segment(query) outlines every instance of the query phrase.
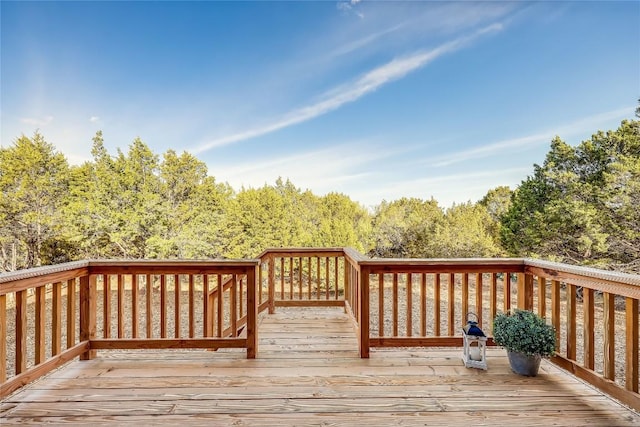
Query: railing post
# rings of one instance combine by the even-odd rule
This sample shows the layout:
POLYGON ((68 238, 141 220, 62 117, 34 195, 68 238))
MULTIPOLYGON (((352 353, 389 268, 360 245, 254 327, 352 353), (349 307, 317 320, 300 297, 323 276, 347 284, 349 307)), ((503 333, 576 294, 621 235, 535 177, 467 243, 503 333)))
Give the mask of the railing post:
POLYGON ((247 358, 252 359, 256 358, 258 351, 258 329, 257 325, 258 311, 258 292, 260 288, 259 284, 257 283, 259 279, 258 266, 247 268, 247 353, 247 358))
POLYGON ((639 300, 627 297, 625 301, 626 315, 626 326, 625 330, 626 334, 625 379, 626 389, 633 392, 638 393, 639 389, 638 385, 639 377, 639 315, 639 300))
POLYGON ((517 305, 519 309, 533 311, 533 275, 529 274, 522 273, 518 273, 517 286, 518 286, 517 301, 517 305))
POLYGON ((360 294, 359 302, 360 306, 359 308, 360 354, 360 358, 369 358, 370 354, 370 345, 369 341, 370 327, 370 311, 369 306, 370 302, 369 291, 369 287, 370 269, 367 267, 361 267, 359 288, 360 294))
POLYGON ((268 296, 269 300, 268 305, 268 314, 275 314, 275 270, 274 259, 273 255, 269 255, 268 262, 269 273, 268 276, 268 296))
MULTIPOLYGON (((96 275, 88 275, 80 277, 80 341, 89 341, 95 338, 96 330, 96 275)), ((80 355, 80 360, 92 360, 96 355, 96 350, 89 350, 80 355)))

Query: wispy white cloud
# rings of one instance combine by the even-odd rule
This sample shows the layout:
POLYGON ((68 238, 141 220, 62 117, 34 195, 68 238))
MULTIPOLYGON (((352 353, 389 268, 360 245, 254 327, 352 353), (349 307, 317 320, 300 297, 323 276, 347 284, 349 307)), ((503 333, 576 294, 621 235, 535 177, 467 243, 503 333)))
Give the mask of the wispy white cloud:
POLYGON ((96 116, 91 116, 89 120, 92 123, 96 123, 100 121, 100 117, 96 116))
POLYGON ((446 155, 430 159, 429 166, 442 167, 471 160, 489 157, 495 154, 501 153, 522 151, 543 144, 547 144, 557 135, 564 138, 570 136, 580 133, 591 131, 596 128, 599 124, 615 119, 621 119, 630 115, 634 107, 626 107, 590 116, 535 134, 501 141, 470 149, 446 154, 446 155))
POLYGON ((442 175, 436 175, 422 178, 395 180, 391 177, 376 177, 375 182, 382 184, 361 188, 356 188, 348 194, 354 199, 368 206, 378 205, 382 200, 392 201, 404 197, 414 197, 424 199, 434 198, 442 206, 446 207, 452 204, 467 201, 476 201, 482 198, 489 189, 502 185, 507 185, 513 188, 532 170, 529 166, 504 169, 495 169, 487 171, 476 171, 442 175))
POLYGON ((345 104, 355 101, 389 83, 402 78, 408 74, 426 65, 441 56, 464 47, 474 41, 482 35, 499 31, 503 28, 501 24, 497 23, 481 29, 468 36, 464 36, 443 44, 431 50, 418 52, 401 58, 397 58, 364 74, 353 83, 340 86, 328 92, 317 102, 305 107, 294 110, 283 117, 263 126, 219 138, 200 145, 192 149, 192 153, 200 153, 211 149, 264 135, 287 127, 307 121, 335 110, 345 104))
POLYGON ((370 44, 383 37, 393 33, 405 27, 406 23, 401 23, 380 31, 374 32, 358 39, 353 41, 349 41, 331 52, 327 57, 331 58, 344 55, 350 53, 370 44))
POLYGON ((53 121, 54 117, 49 115, 42 118, 33 117, 29 117, 21 118, 20 121, 24 124, 31 126, 45 126, 49 124, 53 121))
POLYGON ((339 10, 346 13, 352 13, 362 19, 364 18, 364 14, 361 12, 355 7, 362 0, 351 0, 349 1, 339 1, 336 6, 338 10, 339 10))
POLYGON ((366 178, 372 176, 376 168, 370 166, 382 160, 386 160, 410 151, 411 147, 397 146, 383 146, 373 141, 357 141, 333 146, 322 149, 302 152, 286 156, 265 159, 261 161, 254 159, 246 163, 226 162, 219 164, 209 164, 209 169, 217 178, 230 184, 235 188, 246 187, 257 187, 272 183, 279 177, 290 180, 297 186, 310 189, 320 194, 332 191, 342 191, 349 186, 355 186, 366 178))

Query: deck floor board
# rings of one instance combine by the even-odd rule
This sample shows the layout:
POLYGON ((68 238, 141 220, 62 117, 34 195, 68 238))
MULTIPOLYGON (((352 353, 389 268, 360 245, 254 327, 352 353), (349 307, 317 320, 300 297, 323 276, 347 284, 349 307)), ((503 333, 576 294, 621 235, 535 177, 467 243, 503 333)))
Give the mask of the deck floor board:
POLYGON ((75 361, 24 388, 0 403, 0 425, 74 424, 79 425, 234 425, 247 426, 320 425, 324 426, 469 425, 557 425, 640 426, 640 415, 551 364, 544 362, 539 376, 534 379, 511 374, 503 349, 488 350, 489 371, 463 368, 458 349, 373 349, 370 359, 359 359, 353 324, 340 308, 311 308, 278 308, 276 315, 261 315, 259 359, 247 360, 243 350, 229 349, 217 351, 101 351, 93 361, 75 361))

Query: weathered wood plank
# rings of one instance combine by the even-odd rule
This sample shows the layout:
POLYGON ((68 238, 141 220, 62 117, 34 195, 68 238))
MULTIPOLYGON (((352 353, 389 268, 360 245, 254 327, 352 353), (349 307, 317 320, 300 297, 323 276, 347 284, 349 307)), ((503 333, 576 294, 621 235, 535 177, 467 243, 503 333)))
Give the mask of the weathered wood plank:
MULTIPOLYGON (((351 427, 355 425, 378 426, 416 426, 433 425, 466 426, 479 424, 506 425, 516 422, 520 425, 589 426, 615 425, 620 426, 638 426, 635 421, 617 413, 606 410, 583 411, 567 410, 562 412, 562 417, 558 417, 558 411, 541 411, 522 413, 515 415, 511 412, 499 411, 489 413, 479 412, 402 413, 380 412, 324 413, 320 418, 317 414, 301 413, 273 414, 221 414, 201 413, 184 415, 166 414, 159 417, 154 415, 92 416, 38 417, 19 420, 20 425, 35 425, 50 424, 59 425, 72 423, 111 427, 115 424, 127 423, 142 425, 177 425, 181 424, 202 425, 234 425, 268 427, 280 427, 284 425, 315 426, 320 425, 336 427, 351 427)), ((7 425, 12 425, 12 420, 7 420, 7 425)))
MULTIPOLYGON (((70 423, 100 425, 130 423, 149 424, 278 425, 465 425, 640 425, 640 416, 545 360, 538 377, 523 377, 511 373, 503 349, 488 348, 489 371, 463 368, 458 349, 372 349, 369 360, 359 357, 354 329, 347 315, 338 307, 317 308, 281 308, 276 314, 260 316, 260 351, 257 359, 247 359, 242 349, 211 351, 103 351, 97 359, 72 363, 23 389, 0 404, 1 424, 61 424, 70 423)), ((254 308, 258 299, 254 292, 254 308)))
MULTIPOLYGON (((72 405, 62 405, 55 403, 22 403, 7 412, 9 417, 21 417, 65 416, 81 413, 90 413, 95 416, 113 416, 130 414, 141 415, 194 414, 198 413, 239 414, 271 414, 312 413, 316 414, 357 412, 361 413, 374 412, 410 413, 433 412, 468 412, 473 411, 496 412, 504 412, 505 404, 504 399, 498 396, 492 399, 481 396, 468 395, 462 398, 419 398, 405 397, 394 399, 386 396, 370 397, 365 399, 349 398, 296 398, 280 399, 274 398, 222 400, 146 401, 102 401, 98 406, 93 402, 76 402, 72 405)), ((573 410, 588 408, 603 411, 609 409, 609 400, 602 396, 584 396, 561 399, 554 397, 531 397, 523 396, 518 399, 518 411, 542 412, 573 410)))

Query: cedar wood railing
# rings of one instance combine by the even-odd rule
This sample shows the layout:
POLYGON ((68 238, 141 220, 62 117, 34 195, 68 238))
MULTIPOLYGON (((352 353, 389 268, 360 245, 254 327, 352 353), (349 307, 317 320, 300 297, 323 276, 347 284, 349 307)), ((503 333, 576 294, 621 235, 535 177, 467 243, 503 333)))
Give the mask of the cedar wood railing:
POLYGON ((272 313, 280 306, 341 306, 353 317, 362 358, 369 357, 370 347, 462 346, 461 327, 471 312, 477 315, 481 326, 489 335, 496 312, 519 308, 536 311, 556 327, 557 353, 550 361, 636 409, 640 409, 639 380, 639 327, 640 276, 617 273, 528 259, 371 259, 350 248, 267 249, 257 260, 233 261, 85 261, 0 275, 0 396, 4 396, 76 357, 91 359, 102 349, 247 348, 247 358, 256 358, 258 337, 257 314, 265 309, 272 313), (616 353, 616 348, 624 348, 624 355, 616 353))

